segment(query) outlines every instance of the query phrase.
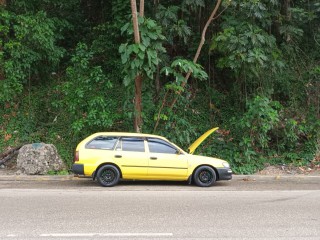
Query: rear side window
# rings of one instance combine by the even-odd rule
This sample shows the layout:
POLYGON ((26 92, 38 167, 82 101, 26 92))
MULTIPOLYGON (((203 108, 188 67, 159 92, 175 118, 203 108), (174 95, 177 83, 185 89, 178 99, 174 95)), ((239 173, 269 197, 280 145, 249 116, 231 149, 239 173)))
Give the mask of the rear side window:
POLYGON ((125 137, 123 138, 122 139, 122 151, 128 151, 141 152, 145 152, 144 141, 144 139, 140 138, 125 137))
POLYGON ((150 138, 148 140, 149 151, 152 153, 160 153, 171 154, 175 154, 177 153, 177 149, 173 146, 171 145, 167 142, 160 139, 150 138))
POLYGON ((86 148, 93 149, 98 149, 113 150, 116 143, 118 139, 118 137, 102 136, 98 136, 100 137, 97 137, 88 143, 87 142, 86 148))

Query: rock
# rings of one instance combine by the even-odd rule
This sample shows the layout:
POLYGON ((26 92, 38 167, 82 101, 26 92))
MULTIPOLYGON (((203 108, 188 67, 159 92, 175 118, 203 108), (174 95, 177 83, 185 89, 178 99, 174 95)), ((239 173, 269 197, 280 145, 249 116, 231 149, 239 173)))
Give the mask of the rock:
POLYGON ((17 168, 23 173, 30 175, 43 175, 48 173, 48 171, 59 171, 65 169, 65 165, 59 155, 55 146, 51 144, 39 143, 32 144, 27 144, 20 148, 19 153, 17 159, 17 168))
POLYGON ((0 169, 4 169, 5 167, 5 165, 1 164, 0 167, 0 169))

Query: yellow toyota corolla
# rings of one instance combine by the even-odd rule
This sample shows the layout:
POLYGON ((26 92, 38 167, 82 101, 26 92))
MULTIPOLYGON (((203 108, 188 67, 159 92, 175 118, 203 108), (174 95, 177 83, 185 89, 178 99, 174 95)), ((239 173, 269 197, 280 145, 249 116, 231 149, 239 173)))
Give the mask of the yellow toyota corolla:
POLYGON ((96 133, 88 137, 79 143, 76 149, 74 163, 71 170, 78 176, 89 176, 97 180, 103 187, 110 187, 116 185, 120 179, 151 180, 164 180, 185 181, 194 182, 197 186, 206 187, 213 185, 217 180, 230 180, 232 177, 232 171, 228 162, 220 159, 195 155, 192 155, 196 148, 212 133, 219 128, 213 128, 205 133, 192 144, 189 148, 189 154, 163 137, 155 135, 146 134, 115 132, 104 132, 96 133))

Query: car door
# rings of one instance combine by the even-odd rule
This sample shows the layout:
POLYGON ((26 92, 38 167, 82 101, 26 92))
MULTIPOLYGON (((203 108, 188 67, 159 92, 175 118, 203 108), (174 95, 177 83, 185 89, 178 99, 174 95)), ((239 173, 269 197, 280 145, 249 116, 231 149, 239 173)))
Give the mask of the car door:
POLYGON ((147 177, 148 165, 148 157, 145 151, 146 148, 144 138, 134 137, 121 137, 121 138, 116 147, 114 153, 115 151, 114 157, 117 163, 120 167, 122 172, 122 177, 130 179, 144 179, 147 177))
POLYGON ((181 152, 174 146, 168 142, 164 140, 156 138, 149 138, 147 139, 149 154, 149 158, 148 177, 149 179, 170 180, 183 180, 188 178, 188 166, 187 155, 181 152))

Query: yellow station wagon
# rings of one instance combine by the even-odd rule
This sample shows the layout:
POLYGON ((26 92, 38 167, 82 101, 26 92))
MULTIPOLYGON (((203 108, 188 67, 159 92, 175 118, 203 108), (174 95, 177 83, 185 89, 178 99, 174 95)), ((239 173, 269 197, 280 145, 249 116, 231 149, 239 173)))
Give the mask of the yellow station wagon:
POLYGON ((194 182, 197 186, 206 187, 213 185, 217 180, 230 180, 232 177, 232 171, 227 161, 215 158, 195 155, 191 155, 206 137, 219 128, 213 128, 205 133, 192 144, 189 148, 189 154, 163 137, 155 135, 147 134, 116 132, 104 132, 96 133, 88 137, 79 143, 76 149, 74 163, 71 170, 78 176, 89 176, 98 181, 102 186, 107 187, 116 185, 120 179, 145 180, 164 180, 185 181, 194 182))

